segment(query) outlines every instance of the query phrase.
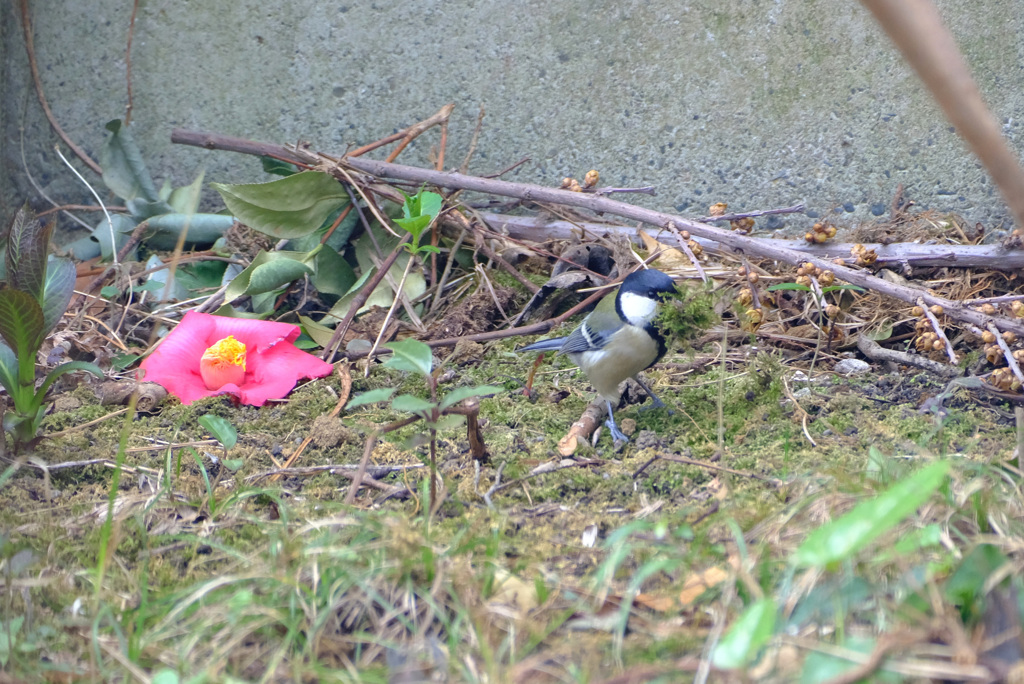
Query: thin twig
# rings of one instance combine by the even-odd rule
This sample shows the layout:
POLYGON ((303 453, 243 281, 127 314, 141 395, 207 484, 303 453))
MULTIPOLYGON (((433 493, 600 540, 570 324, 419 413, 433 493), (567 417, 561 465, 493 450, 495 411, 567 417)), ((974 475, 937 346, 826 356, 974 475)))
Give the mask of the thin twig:
POLYGON ((927 317, 934 331, 938 337, 943 343, 948 357, 953 365, 958 364, 958 359, 953 349, 951 344, 937 318, 929 309, 922 298, 919 298, 916 303, 923 311, 925 316, 927 317))
POLYGON ((699 261, 687 243, 689 242, 683 236, 673 222, 669 222, 666 227, 671 232, 677 237, 679 246, 684 252, 690 260, 701 278, 703 282, 707 283, 709 279, 699 261))
POLYGON ((994 325, 990 324, 987 328, 994 336, 996 341, 1003 353, 1008 365, 1017 379, 1024 385, 1024 376, 1017 361, 1008 345, 994 325))
POLYGON ((73 166, 61 152, 58 145, 54 145, 54 149, 60 159, 87 188, 94 197, 98 203, 105 216, 109 229, 111 244, 113 265, 118 266, 118 255, 116 251, 116 238, 111 216, 97 192, 73 166))

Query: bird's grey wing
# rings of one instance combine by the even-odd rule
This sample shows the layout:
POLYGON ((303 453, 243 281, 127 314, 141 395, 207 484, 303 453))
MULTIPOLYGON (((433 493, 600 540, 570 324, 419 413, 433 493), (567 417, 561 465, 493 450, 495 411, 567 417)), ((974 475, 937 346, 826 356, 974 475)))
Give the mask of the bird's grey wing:
POLYGON ((566 337, 559 350, 559 354, 569 354, 580 353, 602 349, 606 345, 608 340, 615 331, 613 330, 602 333, 595 332, 588 326, 584 324, 575 329, 568 337, 566 337))

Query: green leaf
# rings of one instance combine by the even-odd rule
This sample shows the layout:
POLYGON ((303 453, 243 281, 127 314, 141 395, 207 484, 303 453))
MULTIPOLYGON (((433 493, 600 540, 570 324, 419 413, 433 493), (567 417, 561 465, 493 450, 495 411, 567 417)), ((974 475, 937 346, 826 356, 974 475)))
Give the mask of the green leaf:
POLYGON ((105 375, 101 369, 93 363, 82 361, 72 361, 59 365, 47 374, 46 378, 36 393, 36 401, 40 406, 45 398, 46 393, 55 381, 60 377, 70 372, 79 371, 84 371, 89 373, 100 379, 104 379, 105 375))
POLYGON ((279 238, 294 238, 309 234, 318 229, 329 215, 349 201, 348 195, 339 183, 327 173, 315 171, 306 171, 288 177, 266 183, 233 185, 216 183, 211 184, 221 195, 225 203, 234 216, 254 230, 279 238))
POLYGON ((201 171, 191 184, 172 190, 166 198, 166 202, 171 208, 173 212, 186 215, 195 215, 198 205, 203 183, 205 172, 201 171))
POLYGON ((865 292, 865 289, 851 284, 840 284, 838 285, 834 285, 822 287, 822 293, 827 293, 835 291, 848 290, 859 292, 865 292))
POLYGON ((767 288, 770 292, 782 290, 790 290, 811 291, 810 287, 801 284, 788 282, 772 285, 767 288))
POLYGON ((189 214, 177 213, 166 213, 149 219, 149 232, 145 241, 148 247, 159 250, 175 248, 180 234, 187 226, 187 232, 184 244, 189 246, 204 245, 211 245, 224 235, 235 221, 231 215, 202 213, 189 214))
POLYGON ((356 281, 357 277, 353 269, 338 252, 333 249, 325 247, 318 253, 314 262, 315 271, 311 277, 312 282, 318 292, 339 297, 345 295, 356 281))
POLYGON ((333 336, 334 330, 317 322, 310 318, 299 314, 300 324, 308 336, 321 348, 325 348, 333 336))
POLYGON ((43 331, 44 336, 53 330, 60 318, 65 312, 72 296, 76 279, 76 268, 73 263, 66 259, 51 258, 47 266, 45 282, 42 295, 43 331))
POLYGON ((4 341, 0 340, 0 382, 15 402, 16 406, 19 404, 18 361, 17 357, 13 351, 4 341))
POLYGON ((794 564, 801 567, 811 566, 824 567, 848 558, 883 534, 897 525, 926 501, 944 482, 950 466, 949 462, 941 461, 932 464, 909 476, 875 498, 862 502, 844 516, 813 531, 798 548, 793 557, 794 564))
POLYGON ((233 472, 237 472, 244 464, 244 459, 222 459, 221 462, 229 471, 233 472))
POLYGON ((414 413, 429 411, 437 407, 431 402, 412 395, 404 394, 396 397, 392 400, 391 404, 392 410, 414 413))
POLYGON ((356 407, 388 400, 393 395, 397 388, 379 388, 355 395, 346 406, 346 411, 356 407))
POLYGON ((393 351, 393 356, 383 363, 384 365, 401 370, 418 373, 424 376, 429 376, 432 370, 433 359, 430 347, 421 341, 413 339, 407 339, 390 343, 385 346, 393 351))
POLYGON ((273 291, 300 278, 304 275, 313 273, 313 264, 319 248, 308 253, 288 252, 271 252, 261 251, 253 260, 251 264, 232 280, 225 292, 225 301, 230 302, 245 294, 254 295, 273 291))
POLYGON ((415 217, 395 219, 395 223, 407 231, 418 237, 433 219, 429 216, 415 216, 415 217))
POLYGON ((24 382, 34 376, 35 356, 41 346, 44 335, 44 322, 42 309, 34 297, 26 292, 7 288, 0 291, 0 333, 19 360, 19 381, 24 382), (26 373, 26 364, 30 372, 26 373))
POLYGON ((260 157, 263 171, 267 173, 282 176, 290 176, 299 172, 299 167, 293 164, 265 155, 260 157))
POLYGON ((47 257, 50 236, 55 223, 51 222, 43 226, 27 203, 21 207, 16 214, 9 231, 5 256, 6 276, 9 287, 27 292, 41 302, 45 278, 47 257))
POLYGON ((180 679, 177 673, 169 669, 163 669, 152 675, 151 684, 180 684, 180 679))
MULTIPOLYGON (((91 238, 99 243, 101 254, 104 260, 110 260, 115 251, 119 251, 129 239, 130 235, 135 229, 137 222, 129 216, 124 214, 112 214, 110 222, 105 218, 100 221, 92 231, 91 238), (113 236, 110 230, 113 223, 113 236)), ((134 259, 134 250, 125 258, 134 259)))
POLYGON ((995 572, 1009 561, 999 548, 992 544, 979 544, 966 555, 953 575, 948 579, 944 588, 944 593, 948 600, 955 605, 972 611, 976 601, 984 597, 986 585, 995 572))
POLYGON ((159 201, 159 194, 147 170, 140 151, 134 141, 128 126, 118 118, 107 123, 106 127, 112 134, 101 151, 99 162, 103 170, 103 181, 117 196, 127 201, 139 198, 152 202, 159 201))
POLYGON ((222 417, 214 414, 206 414, 198 418, 199 424, 203 427, 216 439, 223 445, 225 449, 230 449, 236 445, 237 441, 237 432, 235 428, 229 421, 222 417))
POLYGON ((457 388, 446 394, 440 403, 440 408, 444 409, 454 405, 470 397, 490 395, 497 394, 505 390, 500 386, 484 385, 473 387, 465 387, 457 388))
POLYGON ((774 633, 777 610, 773 600, 769 598, 763 598, 750 605, 736 621, 716 647, 712 656, 712 662, 716 667, 728 669, 740 668, 750 663, 774 633))
POLYGON ((103 298, 111 299, 120 295, 120 289, 115 286, 108 285, 101 288, 100 293, 103 298))

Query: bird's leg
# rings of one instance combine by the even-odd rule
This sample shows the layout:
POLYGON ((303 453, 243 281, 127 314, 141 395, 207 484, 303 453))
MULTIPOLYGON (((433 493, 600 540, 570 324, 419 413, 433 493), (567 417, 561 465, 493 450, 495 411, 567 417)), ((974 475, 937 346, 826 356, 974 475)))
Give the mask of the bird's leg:
POLYGON ((638 375, 632 377, 637 383, 652 399, 652 405, 639 409, 642 410, 654 409, 663 407, 667 405, 659 398, 652 391, 643 380, 642 381, 638 375))
POLYGON ((628 442, 629 438, 619 430, 614 420, 613 411, 614 410, 611 402, 606 400, 608 411, 608 418, 605 423, 615 441, 628 442))

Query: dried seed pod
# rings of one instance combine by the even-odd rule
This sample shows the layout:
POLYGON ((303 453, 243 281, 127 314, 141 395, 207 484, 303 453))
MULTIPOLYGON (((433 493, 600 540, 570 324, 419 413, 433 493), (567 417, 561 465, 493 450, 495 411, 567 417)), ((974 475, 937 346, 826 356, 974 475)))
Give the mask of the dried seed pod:
POLYGON ((725 202, 721 202, 713 204, 709 208, 709 216, 716 217, 725 215, 728 206, 725 202))
POLYGON ((997 311, 995 307, 990 303, 986 303, 980 306, 980 310, 983 314, 990 315, 994 315, 997 311))
POLYGON ((993 344, 996 340, 996 336, 989 330, 982 331, 982 340, 987 344, 993 344))
POLYGON ((700 257, 703 253, 703 248, 700 243, 699 243, 694 240, 687 241, 687 245, 695 257, 700 257))
POLYGON ((833 263, 840 266, 845 265, 845 261, 840 257, 837 257, 833 259, 833 263))
POLYGON ((911 314, 916 317, 920 317, 924 315, 924 309, 919 306, 914 306, 911 310, 911 314))
POLYGON ((740 276, 745 276, 747 272, 747 270, 745 266, 740 266, 737 270, 737 274, 740 276))
POLYGON ((810 287, 811 283, 810 277, 806 275, 800 275, 794 280, 798 284, 803 285, 806 287, 810 287))
POLYGON ((574 183, 576 183, 575 179, 570 177, 566 177, 562 179, 560 187, 562 189, 568 189, 574 183))
POLYGON ((752 291, 748 288, 744 288, 739 291, 736 301, 743 306, 749 306, 753 301, 753 296, 752 291))
POLYGON ((815 270, 815 265, 811 262, 803 262, 802 266, 806 273, 813 273, 815 270))
POLYGON ((826 232, 828 238, 833 238, 836 236, 837 232, 837 228, 834 226, 829 226, 826 232))
POLYGON ((1017 338, 1016 334, 1011 331, 1006 331, 1002 333, 1003 340, 1008 344, 1013 344, 1016 342, 1017 338))
POLYGON ((944 348, 944 343, 940 340, 937 339, 933 341, 931 346, 933 351, 942 351, 944 348))
POLYGON ((751 273, 747 275, 747 280, 752 284, 756 284, 759 280, 759 275, 756 273, 751 273))
POLYGON ((832 304, 827 306, 825 310, 826 316, 830 319, 836 319, 840 315, 841 311, 840 307, 836 305, 832 304))
POLYGON ((599 181, 599 172, 592 169, 586 173, 583 185, 587 188, 591 188, 597 185, 599 181))
POLYGON ((691 236, 690 232, 686 230, 682 230, 680 234, 683 240, 690 240, 691 236))
POLYGON ((993 365, 999 365, 1004 359, 1002 351, 998 346, 993 345, 985 348, 985 356, 988 362, 993 365))
POLYGON ((827 239, 827 234, 819 232, 814 234, 813 238, 814 242, 819 244, 824 243, 827 239))
POLYGON ((750 308, 745 312, 747 320, 755 327, 761 324, 763 320, 763 310, 759 308, 758 309, 750 308))
POLYGON ((935 316, 939 316, 943 314, 943 308, 939 305, 934 305, 929 307, 929 311, 935 316))
POLYGON ((1019 362, 1024 360, 1024 349, 1013 350, 1012 354, 1013 358, 1019 362))
POLYGON ((1010 305, 1011 312, 1018 317, 1024 317, 1024 302, 1018 300, 1014 300, 1010 305))
POLYGON ((812 232, 807 232, 804 236, 805 241, 809 243, 813 243, 815 242, 816 234, 812 232))
POLYGON ((822 271, 818 279, 820 284, 825 287, 829 287, 833 284, 835 280, 835 274, 831 271, 822 271))

